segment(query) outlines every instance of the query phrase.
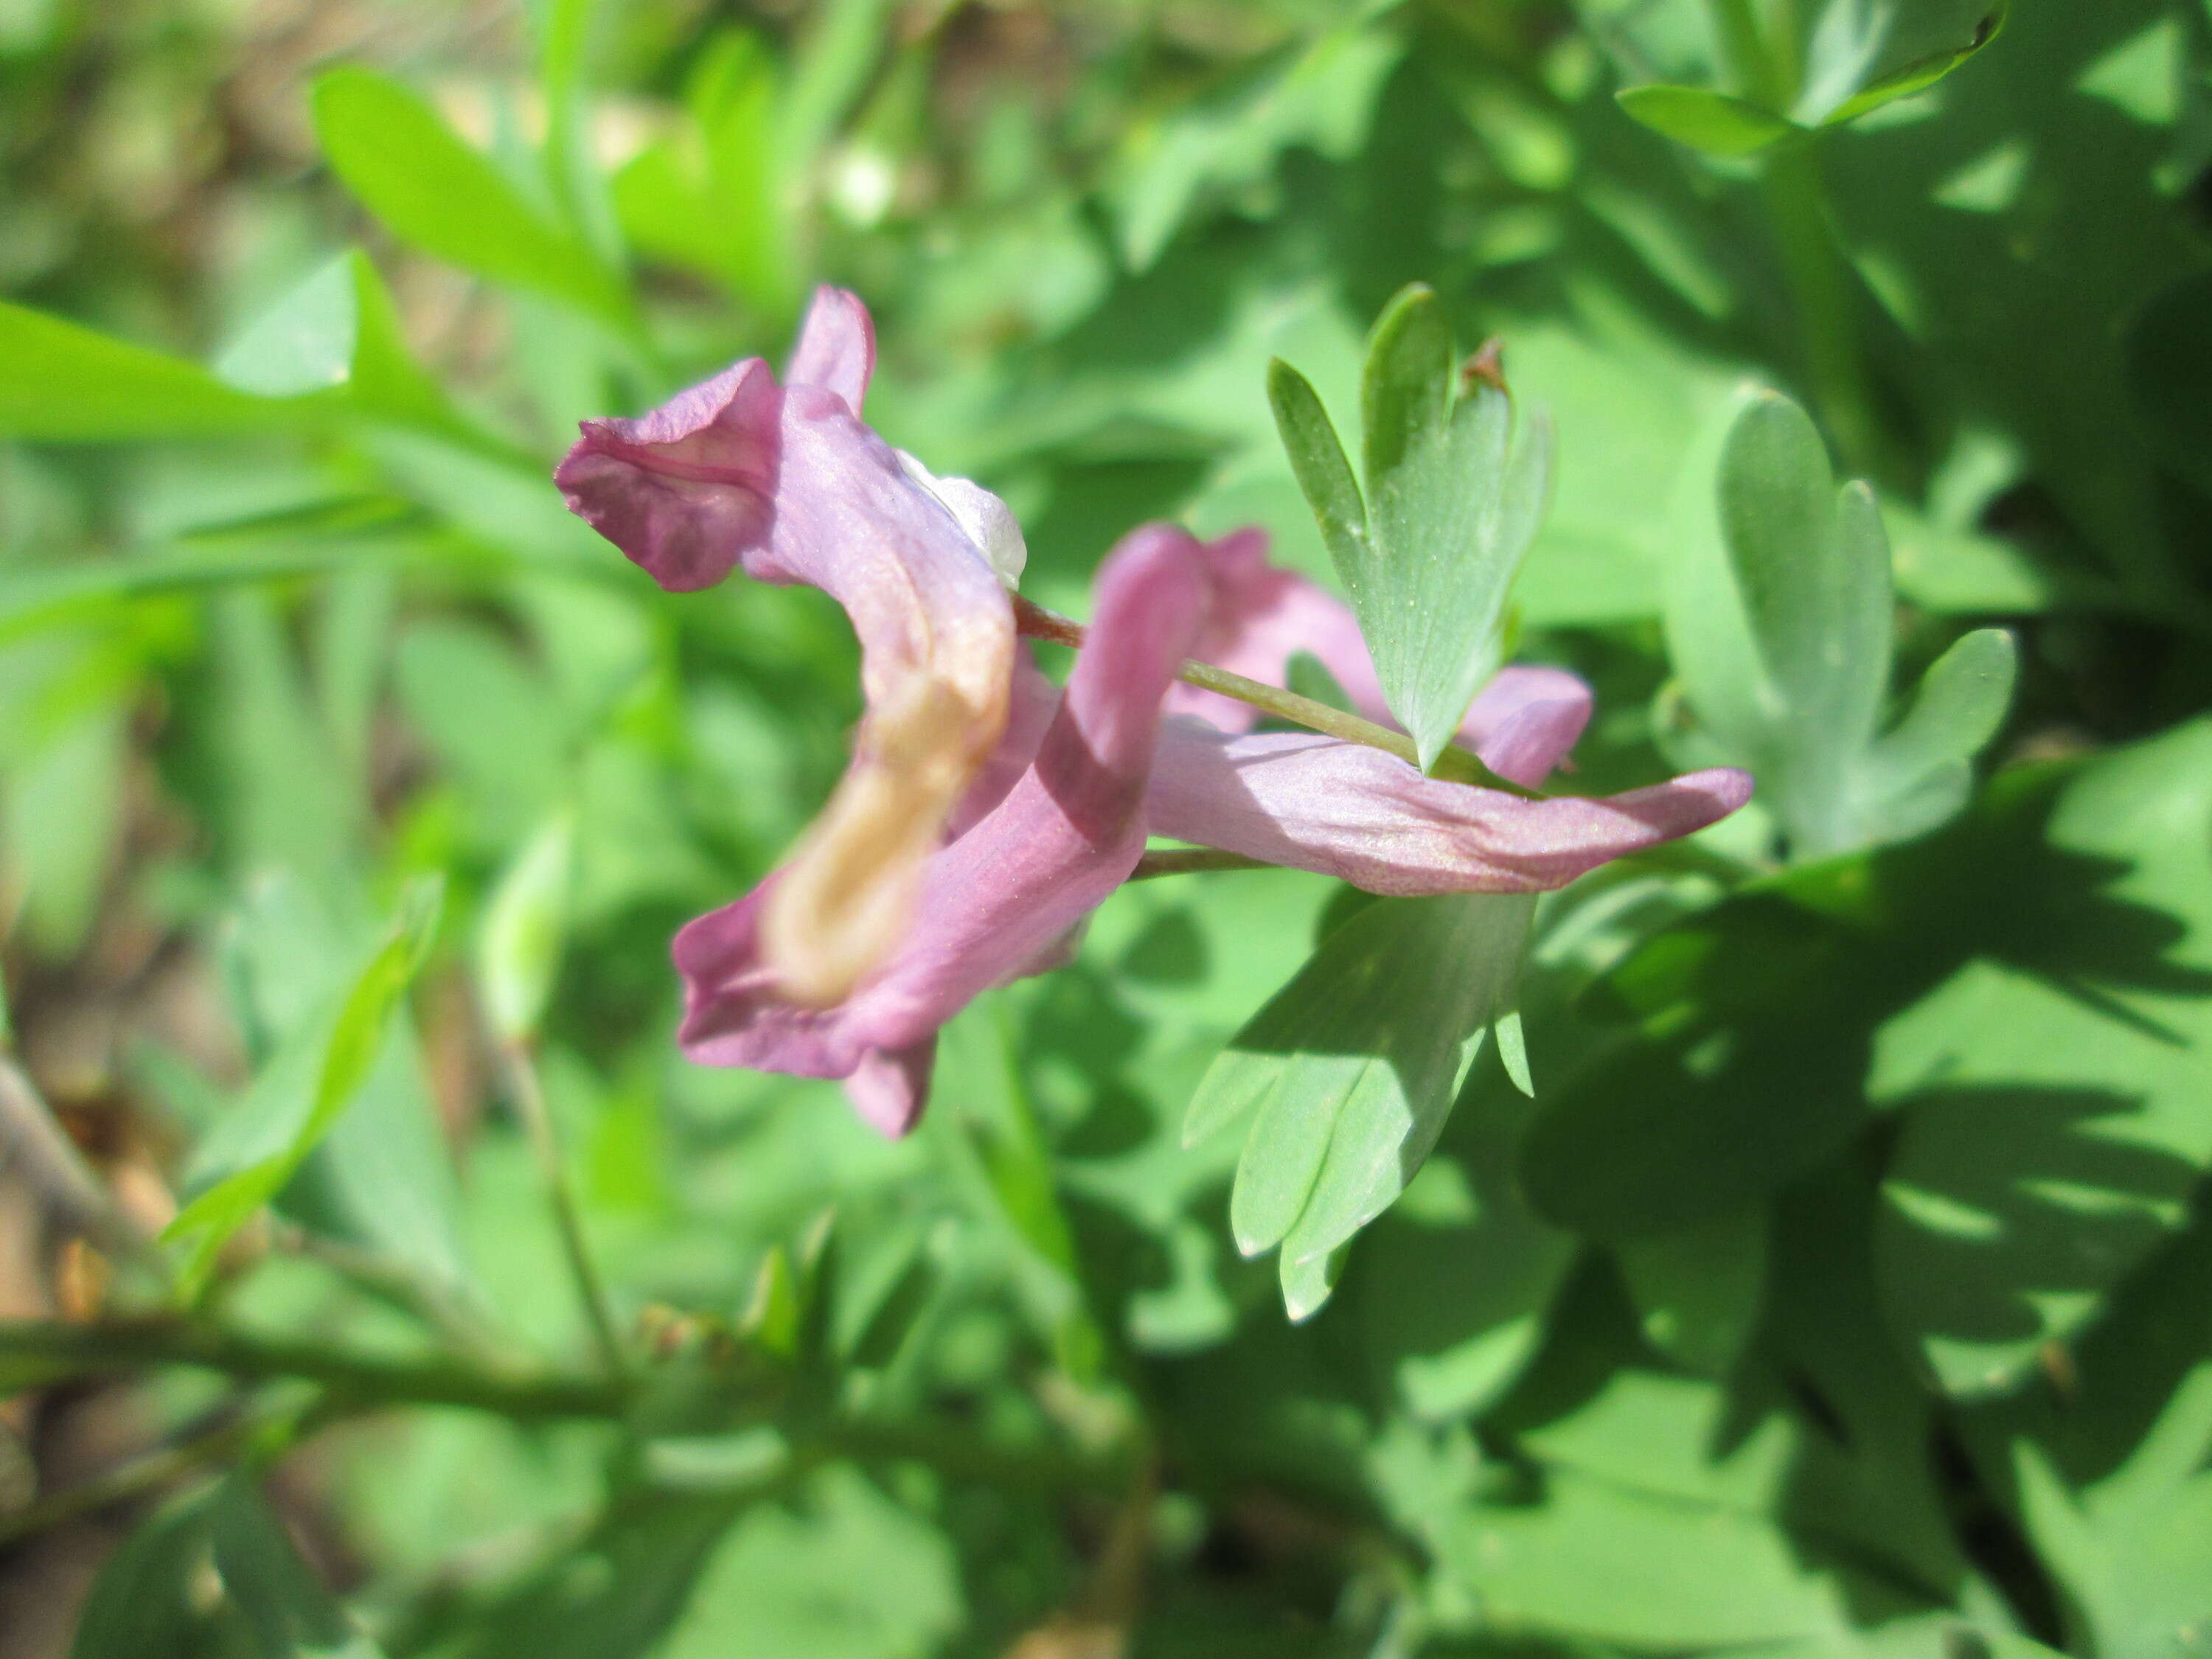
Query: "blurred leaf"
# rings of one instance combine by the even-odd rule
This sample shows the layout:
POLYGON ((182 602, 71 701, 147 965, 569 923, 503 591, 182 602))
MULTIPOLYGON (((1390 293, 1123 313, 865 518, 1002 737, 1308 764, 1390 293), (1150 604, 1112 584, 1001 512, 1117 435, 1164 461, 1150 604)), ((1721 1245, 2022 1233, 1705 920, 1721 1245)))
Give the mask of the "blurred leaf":
POLYGON ((1059 1363, 1080 1382, 1096 1382, 1105 1358, 1104 1342, 1090 1313, 1073 1232, 1060 1200, 1053 1161, 1022 1073, 1003 1001, 994 999, 956 1021, 941 1034, 937 1073, 941 1103, 931 1115, 933 1146, 944 1152, 985 1211, 1020 1241, 1009 1267, 1020 1296, 1059 1363))
POLYGON ((216 1495, 210 1516, 216 1563, 227 1595, 240 1609, 253 1632, 259 1659, 380 1659, 384 1650, 353 1622, 301 1559, 283 1524, 258 1491, 250 1474, 231 1476, 216 1495))
POLYGON ((229 591, 215 599, 211 618, 216 659, 221 669, 223 717, 216 735, 228 771, 225 810, 232 854, 239 868, 250 872, 288 869, 319 874, 344 865, 363 814, 362 781, 340 774, 292 655, 276 609, 264 594, 229 591))
POLYGON ((778 119, 785 106, 779 68, 759 35, 732 29, 715 36, 699 55, 686 84, 684 103, 690 127, 641 151, 613 179, 614 199, 628 234, 642 252, 713 274, 768 317, 781 316, 795 307, 800 281, 793 270, 787 161, 778 119))
POLYGON ((313 101, 316 131, 330 164, 351 191, 403 241, 494 281, 541 292, 620 325, 631 319, 630 302, 623 284, 586 246, 532 206, 491 162, 458 137, 428 104, 405 88, 368 70, 348 67, 328 71, 315 82, 313 101))
POLYGON ((295 416, 299 402, 250 396, 191 363, 110 337, 62 319, 0 301, 0 434, 50 441, 111 441, 153 436, 197 436, 275 424, 295 416))
POLYGON ((425 877, 409 887, 387 936, 325 1016, 313 1021, 303 1040, 289 1042, 235 1111, 227 1133, 240 1144, 276 1148, 228 1169, 191 1201, 164 1230, 164 1239, 189 1242, 190 1254, 184 1274, 189 1290, 204 1285, 228 1239, 284 1186, 356 1097, 383 1047, 386 1027, 428 951, 442 907, 442 882, 425 877))
POLYGON ((479 445, 488 442, 460 417, 444 392, 416 363, 406 348, 395 305, 374 265, 358 250, 338 255, 296 285, 250 322, 219 357, 214 373, 241 391, 267 398, 301 397, 345 388, 356 409, 372 416, 407 422, 479 445))
POLYGON ((70 1659, 172 1659, 193 1651, 209 1621, 198 1581, 210 1563, 210 1492, 170 1503, 140 1522, 102 1565, 78 1616, 70 1659))
POLYGON ((1998 37, 2010 15, 2010 0, 1951 0, 1938 5, 1881 4, 1878 0, 1830 0, 1830 15, 1863 11, 1892 26, 1867 76, 1853 71, 1839 76, 1821 74, 1819 64, 1808 66, 1808 88, 1796 111, 1798 120, 1831 125, 1846 123, 1893 101, 1931 87, 1971 60, 1998 37))
POLYGON ((1643 1334, 1655 1348, 1695 1371, 1710 1376, 1725 1375, 1741 1354, 1756 1322, 1767 1279, 1766 1218, 1762 1210, 1722 1212, 1691 1227, 1622 1242, 1615 1249, 1626 1291, 1637 1309, 1643 1334))
POLYGON ((110 880, 124 815, 129 758, 127 708, 112 705, 94 708, 7 770, 4 814, 5 846, 15 878, 26 887, 21 922, 30 942, 56 958, 68 957, 84 944, 110 880))
POLYGON ((722 1493, 681 1494, 647 1490, 605 1516, 574 1544, 538 1565, 488 1607, 461 1621, 442 1648, 459 1659, 505 1659, 524 1652, 546 1659, 640 1659, 654 1648, 689 1602, 702 1567, 736 1517, 739 1500, 722 1493))
POLYGON ((2212 271, 2199 271, 2157 295, 2132 323, 2127 337, 2129 388, 2163 460, 2203 489, 2212 491, 2212 271))
POLYGON ((1616 95, 1622 108, 1632 118, 1665 137, 1709 155, 1733 158, 1752 155, 1803 132, 1796 124, 1743 99, 1702 88, 1656 84, 1626 89, 1616 95))
MULTIPOLYGON (((1183 1141, 1193 1146, 1249 1113, 1253 1115, 1231 1200, 1232 1231, 1246 1255, 1279 1245, 1287 1289, 1292 1268, 1326 1260, 1395 1200, 1433 1146, 1484 1036, 1512 1001, 1534 902, 1519 896, 1462 896, 1439 899, 1376 901, 1328 935, 1312 958, 1214 1060, 1188 1105, 1183 1141)), ((1309 1275, 1291 1314, 1303 1319, 1317 1310, 1328 1287, 1309 1275)))
POLYGON ((478 938, 477 977, 491 1033, 503 1043, 523 1043, 535 1036, 560 966, 565 939, 568 890, 572 878, 574 825, 568 813, 552 817, 523 846, 502 876, 487 907, 478 938))
POLYGON ((1358 146, 1383 81, 1404 50, 1395 33, 1356 21, 1328 32, 1235 83, 1129 130, 1112 167, 1107 191, 1123 258, 1133 270, 1150 268, 1201 198, 1256 185, 1268 177, 1282 151, 1300 143, 1340 160, 1358 146))
POLYGON ((890 1500, 851 1468, 837 1465, 814 1477, 795 1504, 757 1506, 731 1532, 703 1568, 696 1589, 663 1643, 653 1650, 656 1659, 718 1659, 734 1653, 803 1655, 809 1659, 926 1659, 962 1627, 963 1596, 956 1561, 945 1537, 922 1519, 890 1500))
POLYGON ((477 833, 489 849, 500 852, 529 833, 566 794, 570 780, 565 725, 558 699, 539 671, 505 636, 478 622, 432 616, 412 623, 400 636, 393 674, 402 708, 452 781, 464 792, 477 833))

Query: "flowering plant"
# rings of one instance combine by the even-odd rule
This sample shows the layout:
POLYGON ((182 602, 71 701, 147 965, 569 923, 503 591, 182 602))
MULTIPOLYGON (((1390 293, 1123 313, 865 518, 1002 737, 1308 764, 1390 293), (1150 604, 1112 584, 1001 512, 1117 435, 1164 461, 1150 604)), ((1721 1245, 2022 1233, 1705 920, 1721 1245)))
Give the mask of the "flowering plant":
POLYGON ((2212 738, 2206 15, 2192 0, 1197 0, 1116 7, 1007 0, 217 6, 0 6, 0 1659, 2180 1659, 2210 1630, 2212 738))

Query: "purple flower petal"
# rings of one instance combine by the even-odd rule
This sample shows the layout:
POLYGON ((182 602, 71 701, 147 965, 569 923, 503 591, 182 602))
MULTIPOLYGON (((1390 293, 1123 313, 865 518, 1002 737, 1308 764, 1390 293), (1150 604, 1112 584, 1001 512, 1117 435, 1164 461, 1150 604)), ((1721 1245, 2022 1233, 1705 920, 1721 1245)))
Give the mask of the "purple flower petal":
POLYGON ((1592 714, 1593 699, 1588 684, 1566 671, 1539 666, 1509 666, 1499 671, 1476 696, 1460 728, 1460 737, 1497 775, 1527 787, 1537 787, 1563 762, 1582 734, 1592 714))
POLYGON ((874 368, 876 349, 872 320, 865 305, 849 291, 824 285, 816 291, 787 367, 785 384, 819 386, 839 394, 854 416, 861 413, 865 394, 874 368))
POLYGON ((1425 777, 1408 763, 1381 750, 1316 735, 1275 734, 1231 737, 1192 720, 1178 719, 1164 728, 1147 795, 1148 821, 1156 834, 1339 878, 1376 893, 1411 896, 1461 892, 1527 892, 1559 888, 1606 861, 1694 832, 1738 809, 1751 793, 1749 775, 1722 768, 1606 799, 1561 797, 1539 801, 1425 777))
POLYGON ((927 1084, 927 1051, 938 1029, 982 990, 1058 963, 1070 932, 1130 873, 1146 844, 1146 783, 1158 744, 1161 704, 1204 613, 1205 574, 1189 536, 1170 526, 1133 532, 1110 556, 1099 577, 1096 621, 1031 763, 994 806, 927 861, 913 921, 896 950, 842 1001, 825 1008, 795 999, 761 946, 762 924, 783 873, 735 903, 688 925, 678 936, 673 954, 688 996, 680 1041, 694 1060, 807 1076, 857 1078, 856 1103, 871 1121, 895 1133, 911 1125, 927 1084))
POLYGON ((878 960, 905 929, 918 894, 921 870, 950 812, 994 750, 1005 723, 1014 640, 1010 602, 987 553, 953 513, 857 415, 873 363, 872 331, 865 307, 849 293, 817 291, 793 356, 790 384, 779 386, 763 361, 749 359, 638 419, 590 421, 555 476, 572 507, 666 587, 683 592, 712 585, 738 568, 757 580, 818 586, 843 605, 861 645, 867 709, 850 770, 802 842, 761 922, 767 955, 781 966, 793 993, 834 1004, 878 960))

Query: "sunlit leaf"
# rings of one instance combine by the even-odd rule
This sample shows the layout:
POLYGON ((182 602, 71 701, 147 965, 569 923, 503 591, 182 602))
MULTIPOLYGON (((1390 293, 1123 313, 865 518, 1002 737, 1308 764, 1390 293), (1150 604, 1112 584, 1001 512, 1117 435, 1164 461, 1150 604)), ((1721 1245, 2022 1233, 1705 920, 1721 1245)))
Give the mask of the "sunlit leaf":
MULTIPOLYGON (((1192 1145, 1252 1115, 1231 1202, 1231 1224, 1239 1248, 1249 1255, 1280 1245, 1287 1286, 1292 1267, 1310 1273, 1395 1200, 1434 1145, 1489 1025, 1510 1010, 1533 902, 1520 896, 1462 896, 1439 899, 1377 901, 1328 935, 1313 957, 1215 1060, 1189 1104, 1183 1139, 1192 1145)), ((1319 1306, 1318 1285, 1305 1284, 1307 1313, 1319 1306)))
POLYGON ((10 303, 0 301, 0 433, 20 437, 62 441, 110 441, 154 436, 198 436, 277 424, 297 416, 297 402, 250 395, 194 364, 10 303))

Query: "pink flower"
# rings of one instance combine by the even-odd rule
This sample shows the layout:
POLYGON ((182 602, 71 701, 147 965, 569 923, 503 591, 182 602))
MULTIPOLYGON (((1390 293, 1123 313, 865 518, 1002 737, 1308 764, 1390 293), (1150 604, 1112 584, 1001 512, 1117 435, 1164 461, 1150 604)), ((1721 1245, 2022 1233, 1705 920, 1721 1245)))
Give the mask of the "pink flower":
POLYGON ((684 927, 673 951, 687 993, 680 1042, 696 1061, 842 1079, 861 1115, 886 1133, 902 1134, 918 1120, 927 1093, 939 1028, 986 988, 1060 964, 1071 932, 1130 874, 1146 847, 1145 791, 1158 740, 1163 700, 1205 614, 1205 576, 1193 538, 1170 526, 1136 530, 1109 555, 1097 583, 1097 617, 1062 695, 1024 664, 1024 710, 1002 747, 1029 750, 1017 765, 987 768, 956 817, 954 835, 926 861, 914 920, 894 950, 843 999, 826 1007, 796 1000, 762 948, 760 916, 788 871, 774 875, 747 896, 684 927))
MULTIPOLYGON (((984 989, 1060 964, 1081 921, 1131 874, 1152 833, 1331 875, 1377 892, 1407 895, 1553 889, 1610 860, 1701 829, 1743 804, 1751 780, 1740 771, 1711 770, 1606 799, 1535 799, 1431 779, 1385 750, 1310 734, 1254 734, 1254 708, 1176 682, 1187 655, 1279 684, 1297 651, 1316 654, 1370 719, 1388 720, 1373 668, 1348 607, 1299 576, 1268 565, 1264 534, 1243 531, 1208 546, 1167 525, 1132 532, 1101 568, 1094 623, 1063 693, 1016 649, 1008 590, 1022 569, 1022 536, 1002 502, 965 479, 941 479, 878 437, 858 416, 874 358, 871 322, 857 299, 829 288, 817 293, 784 382, 750 359, 635 421, 592 421, 556 476, 572 507, 671 590, 709 586, 738 568, 763 581, 813 584, 842 604, 861 642, 867 708, 848 773, 787 863, 748 896, 685 927, 674 946, 687 997, 682 1045, 698 1061, 843 1080, 864 1117, 894 1135, 912 1127, 926 1099, 939 1028, 984 989)), ((1501 778, 1533 788, 1562 762, 1590 717, 1589 689, 1561 670, 1511 667, 1497 675, 1470 708, 1461 736, 1501 778)))
POLYGON ((759 922, 763 947, 793 996, 827 1006, 842 996, 903 937, 917 900, 922 869, 954 805, 993 752, 1005 725, 1015 635, 1005 585, 1020 572, 1022 538, 1002 503, 964 479, 940 479, 884 442, 858 416, 875 359, 872 321, 854 295, 827 287, 817 293, 781 385, 763 359, 747 359, 637 420, 591 420, 555 476, 571 507, 672 592, 706 588, 739 568, 756 580, 819 586, 844 606, 861 645, 867 709, 848 774, 784 870, 759 922))

